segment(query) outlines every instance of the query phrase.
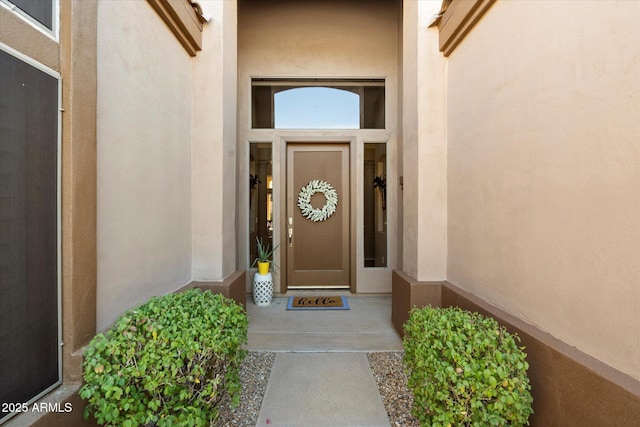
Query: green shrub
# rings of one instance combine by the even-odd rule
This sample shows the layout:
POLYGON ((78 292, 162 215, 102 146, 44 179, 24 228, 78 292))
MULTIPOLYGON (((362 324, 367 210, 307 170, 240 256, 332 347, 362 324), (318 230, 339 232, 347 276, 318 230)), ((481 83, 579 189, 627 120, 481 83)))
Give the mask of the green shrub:
POLYGON ((238 405, 240 388, 239 367, 246 354, 241 347, 247 340, 247 317, 242 307, 226 297, 195 289, 153 298, 144 304, 124 314, 106 334, 99 334, 91 341, 84 355, 84 384, 80 391, 80 397, 89 401, 84 413, 86 419, 92 412, 100 425, 124 427, 153 426, 207 426, 216 419, 219 411, 217 406, 227 393, 234 404, 238 405))
POLYGON ((404 340, 405 355, 404 360, 408 375, 408 384, 414 395, 413 413, 424 426, 515 426, 528 425, 528 417, 533 413, 529 379, 526 374, 528 367, 525 353, 516 344, 517 335, 511 335, 493 319, 457 308, 414 308, 404 326, 405 335, 404 340))

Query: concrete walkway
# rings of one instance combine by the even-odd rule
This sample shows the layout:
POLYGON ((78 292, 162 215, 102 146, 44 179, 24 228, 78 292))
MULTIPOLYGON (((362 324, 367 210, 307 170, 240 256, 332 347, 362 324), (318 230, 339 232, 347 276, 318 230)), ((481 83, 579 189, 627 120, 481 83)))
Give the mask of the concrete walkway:
POLYGON ((402 342, 391 323, 391 297, 363 297, 347 296, 351 310, 339 311, 286 311, 287 298, 276 298, 269 307, 256 307, 250 298, 246 303, 250 323, 247 350, 277 352, 256 426, 390 426, 389 421, 369 365, 366 352, 387 351, 402 351, 402 342))

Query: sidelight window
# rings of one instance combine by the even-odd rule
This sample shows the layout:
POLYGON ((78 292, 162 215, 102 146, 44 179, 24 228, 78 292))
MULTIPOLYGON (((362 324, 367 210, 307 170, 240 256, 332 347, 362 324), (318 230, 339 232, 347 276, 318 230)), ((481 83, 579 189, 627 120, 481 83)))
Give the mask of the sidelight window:
POLYGON ((250 216, 249 237, 250 259, 249 263, 257 257, 256 239, 261 240, 264 244, 268 244, 272 247, 274 223, 273 222, 273 183, 272 160, 272 143, 250 143, 249 186, 249 204, 250 216))
POLYGON ((364 186, 363 190, 364 202, 364 267, 387 267, 387 176, 386 153, 386 143, 364 143, 364 186))

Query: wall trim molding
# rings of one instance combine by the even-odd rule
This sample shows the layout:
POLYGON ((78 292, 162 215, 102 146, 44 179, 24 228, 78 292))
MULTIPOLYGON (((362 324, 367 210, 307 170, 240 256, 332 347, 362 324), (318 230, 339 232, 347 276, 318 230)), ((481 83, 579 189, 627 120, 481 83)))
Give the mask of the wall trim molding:
POLYGON ((439 47, 445 56, 449 56, 458 45, 486 12, 497 0, 444 0, 441 10, 434 21, 430 26, 438 25, 439 33, 439 47))
POLYGON ((201 16, 197 14, 195 9, 190 0, 148 0, 148 2, 154 9, 167 25, 191 57, 195 56, 198 51, 202 50, 202 42, 203 20, 201 16))

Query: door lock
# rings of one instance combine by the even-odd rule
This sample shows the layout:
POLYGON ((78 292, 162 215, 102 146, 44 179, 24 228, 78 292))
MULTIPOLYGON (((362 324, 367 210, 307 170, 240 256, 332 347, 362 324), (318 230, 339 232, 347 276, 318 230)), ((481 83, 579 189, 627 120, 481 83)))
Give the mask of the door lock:
POLYGON ((292 227, 291 229, 290 227, 288 230, 288 239, 289 247, 292 247, 293 231, 292 227))

